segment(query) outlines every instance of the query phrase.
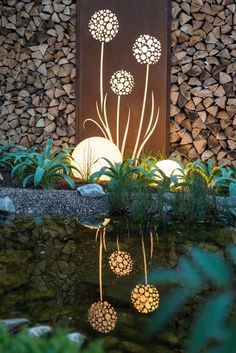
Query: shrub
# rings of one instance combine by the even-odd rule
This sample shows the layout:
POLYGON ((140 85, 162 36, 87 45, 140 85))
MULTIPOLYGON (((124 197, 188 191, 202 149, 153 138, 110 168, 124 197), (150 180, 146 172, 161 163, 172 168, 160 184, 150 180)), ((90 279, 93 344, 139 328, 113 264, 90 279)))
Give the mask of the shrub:
POLYGON ((72 169, 76 169, 71 163, 71 159, 70 155, 69 150, 63 149, 59 151, 53 152, 52 149, 52 141, 50 138, 42 152, 35 148, 30 149, 16 152, 14 162, 14 166, 12 170, 11 174, 13 178, 15 177, 22 181, 22 185, 25 187, 29 184, 36 186, 40 186, 48 189, 53 187, 56 180, 60 179, 64 179, 68 183, 71 188, 75 188, 75 184, 71 177, 72 169))
POLYGON ((0 353, 17 353, 15 352, 23 353, 44 353, 48 352, 53 353, 77 353, 81 352, 86 353, 104 353, 101 343, 97 342, 88 346, 87 348, 83 349, 78 349, 77 345, 68 339, 65 334, 58 333, 49 338, 42 338, 30 337, 26 332, 22 332, 18 335, 13 337, 9 334, 5 328, 0 327, 0 353))
POLYGON ((200 309, 194 321, 188 341, 187 353, 234 353, 236 350, 235 329, 236 331, 235 302, 235 285, 233 273, 235 269, 232 264, 236 265, 236 245, 229 247, 227 259, 219 253, 211 252, 198 248, 192 250, 190 256, 185 256, 180 259, 176 269, 170 268, 160 268, 152 272, 150 276, 150 280, 159 285, 164 284, 172 287, 161 301, 160 307, 149 326, 148 330, 151 334, 164 328, 175 313, 183 309, 185 303, 189 303, 194 296, 202 293, 202 298, 205 299, 204 289, 210 284, 213 288, 212 293, 200 309))

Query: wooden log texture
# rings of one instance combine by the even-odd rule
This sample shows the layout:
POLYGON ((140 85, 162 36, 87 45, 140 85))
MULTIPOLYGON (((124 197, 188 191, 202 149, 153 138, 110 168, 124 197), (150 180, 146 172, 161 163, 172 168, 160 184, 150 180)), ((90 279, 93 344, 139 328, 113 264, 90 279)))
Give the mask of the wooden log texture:
MULTIPOLYGON (((44 144, 49 137, 53 139, 56 148, 66 145, 75 145, 75 95, 74 86, 76 74, 76 0, 43 0, 39 1, 21 0, 0 0, 0 143, 13 142, 27 146, 35 144, 44 144)), ((236 5, 235 0, 172 0, 172 36, 171 89, 171 107, 170 111, 171 127, 170 131, 171 151, 184 152, 191 158, 213 159, 217 164, 236 165, 235 155, 236 107, 236 5)))
POLYGON ((76 74, 76 27, 76 0, 43 0, 39 1, 25 0, 5 0, 0 2, 0 145, 9 142, 14 142, 28 147, 37 144, 44 145, 49 137, 53 139, 55 148, 75 144, 75 95, 74 86, 76 74))
POLYGON ((204 160, 211 158, 219 165, 236 165, 235 152, 236 93, 236 5, 235 0, 173 0, 172 5, 172 33, 171 100, 171 151, 185 151, 189 158, 200 158, 204 160))

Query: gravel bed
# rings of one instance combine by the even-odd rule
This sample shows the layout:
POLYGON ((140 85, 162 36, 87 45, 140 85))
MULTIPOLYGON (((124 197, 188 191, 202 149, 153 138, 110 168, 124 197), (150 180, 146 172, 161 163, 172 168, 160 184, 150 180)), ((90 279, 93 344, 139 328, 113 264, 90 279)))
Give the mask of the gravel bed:
POLYGON ((17 215, 24 216, 40 216, 44 215, 61 216, 70 216, 87 217, 95 215, 107 215, 109 212, 108 198, 105 196, 100 198, 84 197, 80 196, 76 190, 40 190, 32 189, 10 188, 0 188, 0 198, 9 197, 14 203, 17 215))

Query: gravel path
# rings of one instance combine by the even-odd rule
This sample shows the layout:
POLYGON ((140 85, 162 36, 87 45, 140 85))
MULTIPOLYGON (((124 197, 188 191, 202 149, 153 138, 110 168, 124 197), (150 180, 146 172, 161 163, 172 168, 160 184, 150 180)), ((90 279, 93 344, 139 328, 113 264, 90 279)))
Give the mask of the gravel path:
POLYGON ((92 198, 80 196, 78 192, 74 190, 38 190, 32 189, 10 188, 0 188, 0 198, 3 198, 7 196, 12 200, 15 206, 17 214, 23 216, 27 215, 38 216, 44 215, 63 216, 71 216, 88 217, 94 215, 107 215, 109 212, 108 200, 106 196, 101 198, 92 198))

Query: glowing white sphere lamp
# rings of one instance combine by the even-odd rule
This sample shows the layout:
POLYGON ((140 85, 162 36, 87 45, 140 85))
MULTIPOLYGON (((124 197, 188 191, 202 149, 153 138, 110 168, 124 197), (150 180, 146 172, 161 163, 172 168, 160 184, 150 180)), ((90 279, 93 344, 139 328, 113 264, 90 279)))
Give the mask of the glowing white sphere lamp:
MULTIPOLYGON (((170 178, 170 177, 175 176, 177 177, 179 181, 182 180, 183 176, 182 178, 183 173, 182 171, 183 169, 181 165, 177 162, 172 160, 163 160, 156 163, 156 167, 162 171, 166 176, 170 178)), ((158 170, 155 174, 158 178, 162 178, 161 173, 158 172, 158 170)))
MULTIPOLYGON (((85 179, 85 180, 94 173, 99 171, 103 167, 110 165, 103 159, 105 158, 112 163, 122 163, 122 157, 121 153, 115 144, 109 140, 102 137, 91 137, 84 140, 77 145, 72 154, 73 161, 72 163, 80 172, 80 173, 73 169, 73 174, 76 178, 85 179)), ((107 177, 102 177, 101 180, 107 180, 107 177)))

